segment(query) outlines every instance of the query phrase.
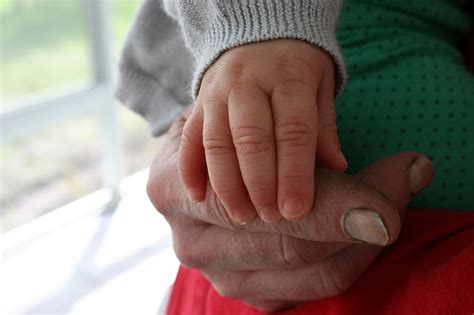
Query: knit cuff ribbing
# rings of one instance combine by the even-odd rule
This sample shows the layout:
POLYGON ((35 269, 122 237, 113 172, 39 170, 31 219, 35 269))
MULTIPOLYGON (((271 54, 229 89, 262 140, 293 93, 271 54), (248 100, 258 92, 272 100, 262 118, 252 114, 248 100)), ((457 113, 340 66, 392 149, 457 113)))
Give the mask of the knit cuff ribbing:
POLYGON ((322 49, 330 55, 335 65, 336 95, 341 92, 347 79, 344 63, 336 38, 336 26, 339 15, 341 3, 337 0, 274 0, 270 1, 264 0, 253 0, 242 1, 219 1, 219 13, 209 17, 206 24, 206 29, 191 43, 195 58, 196 66, 193 82, 193 97, 197 96, 203 75, 209 67, 221 54, 230 49, 241 45, 275 39, 296 39, 305 41, 322 49))
POLYGON ((146 119, 149 124, 153 136, 158 136, 164 133, 169 126, 179 115, 189 103, 184 102, 152 77, 148 76, 142 71, 130 68, 128 65, 120 67, 120 77, 115 94, 116 98, 132 110, 146 119))

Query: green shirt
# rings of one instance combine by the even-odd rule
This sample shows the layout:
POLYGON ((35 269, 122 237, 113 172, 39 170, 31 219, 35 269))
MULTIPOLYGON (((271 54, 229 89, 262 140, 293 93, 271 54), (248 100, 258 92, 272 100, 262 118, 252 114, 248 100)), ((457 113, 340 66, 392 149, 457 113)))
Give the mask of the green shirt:
POLYGON ((347 67, 349 78, 346 88, 337 101, 338 125, 342 148, 348 158, 351 172, 358 170, 380 157, 403 151, 416 151, 424 153, 433 161, 436 175, 430 187, 417 196, 412 203, 412 207, 446 208, 453 210, 474 210, 474 76, 465 68, 462 42, 467 36, 472 22, 466 8, 468 1, 452 1, 432 0, 428 1, 386 0, 360 1, 346 0, 341 15, 337 35, 347 67))
POLYGON ((412 206, 470 210, 474 210, 474 78, 464 67, 460 43, 466 36, 472 22, 465 8, 472 0, 345 0, 336 35, 335 26, 339 16, 341 0, 262 0, 240 1, 207 0, 197 1, 175 0, 144 0, 130 32, 120 61, 120 79, 116 94, 120 100, 147 119, 154 135, 161 134, 191 100, 187 92, 190 86, 197 88, 200 76, 209 64, 225 50, 247 43, 280 38, 299 38, 322 48, 333 58, 336 68, 336 86, 341 90, 346 77, 343 55, 350 78, 346 89, 337 101, 338 123, 342 145, 350 164, 350 172, 356 171, 379 157, 407 150, 415 150, 427 154, 434 162, 436 175, 431 187, 414 200, 412 206), (169 18, 163 10, 162 5, 176 21, 169 18), (335 34, 343 50, 339 51, 335 34))

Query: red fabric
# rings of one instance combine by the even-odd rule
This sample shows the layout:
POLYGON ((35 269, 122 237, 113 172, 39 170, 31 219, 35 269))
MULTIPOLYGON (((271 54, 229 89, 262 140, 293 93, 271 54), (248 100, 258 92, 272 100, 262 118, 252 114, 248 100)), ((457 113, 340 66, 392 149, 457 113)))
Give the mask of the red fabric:
MULTIPOLYGON (((454 212, 430 210, 413 210, 408 212, 402 233, 398 242, 372 265, 366 272, 347 292, 340 296, 317 301, 309 301, 281 314, 289 315, 300 314, 398 314, 467 314, 474 314, 474 212, 454 212)), ((200 272, 182 267, 178 274, 168 308, 168 315, 186 315, 195 314, 216 315, 235 314, 256 315, 262 313, 245 305, 238 301, 220 297, 200 272)))

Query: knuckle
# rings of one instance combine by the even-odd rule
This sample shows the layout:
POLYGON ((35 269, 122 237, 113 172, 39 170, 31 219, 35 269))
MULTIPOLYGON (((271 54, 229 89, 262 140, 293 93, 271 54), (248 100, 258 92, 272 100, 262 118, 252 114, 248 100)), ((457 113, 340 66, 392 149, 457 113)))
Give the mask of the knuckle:
POLYGON ((194 267, 194 258, 192 254, 188 245, 184 242, 176 242, 176 240, 173 244, 175 254, 178 259, 183 265, 191 268, 194 267))
POLYGON ((351 286, 352 282, 348 280, 351 278, 345 276, 339 273, 329 272, 328 273, 326 277, 327 278, 326 285, 328 297, 337 296, 342 294, 351 286))
POLYGON ((203 144, 206 154, 206 155, 219 156, 228 154, 231 150, 231 148, 226 140, 222 138, 214 137, 208 137, 204 139, 203 144))
POLYGON ((353 251, 341 251, 335 260, 331 264, 327 264, 323 270, 326 279, 328 284, 327 285, 332 291, 332 296, 340 295, 347 291, 353 284, 360 275, 360 271, 357 271, 358 267, 353 263, 354 253, 354 247, 352 247, 353 251))
POLYGON ((224 285, 214 284, 215 291, 219 292, 217 293, 223 297, 231 299, 237 299, 238 297, 235 291, 232 287, 226 286, 224 285))
POLYGON ((328 132, 336 134, 338 133, 338 129, 337 127, 336 120, 335 119, 331 120, 330 120, 325 123, 323 123, 320 127, 320 129, 325 131, 328 132))
POLYGON ((324 276, 319 268, 318 270, 312 273, 310 278, 312 283, 311 290, 312 290, 311 294, 315 297, 320 298, 324 298, 336 296, 338 295, 338 291, 333 287, 331 283, 327 284, 328 281, 325 274, 324 276))
POLYGON ((269 202, 268 199, 272 199, 276 198, 275 188, 272 182, 261 180, 248 180, 246 184, 247 189, 252 198, 256 198, 255 203, 264 203, 269 202))
POLYGON ((219 77, 219 79, 222 79, 224 83, 228 85, 244 83, 250 78, 252 78, 252 67, 249 67, 248 61, 248 57, 245 52, 243 52, 239 49, 232 49, 225 53, 219 58, 217 63, 215 63, 220 65, 216 71, 218 74, 215 78, 219 77))
POLYGON ((228 71, 231 75, 232 81, 239 85, 244 82, 247 81, 249 75, 247 65, 243 62, 234 62, 228 65, 228 71))
MULTIPOLYGON (((204 74, 202 78, 202 82, 200 88, 201 92, 203 88, 213 86, 214 82, 215 82, 218 71, 219 65, 216 61, 216 63, 208 69, 207 70, 204 74)), ((201 96, 202 94, 200 92, 200 94, 201 96)))
POLYGON ((195 247, 194 242, 184 241, 174 241, 173 245, 176 256, 181 263, 185 266, 189 268, 201 268, 206 265, 207 260, 205 251, 201 248, 198 252, 195 247))
POLYGON ((285 58, 278 61, 276 63, 278 71, 282 77, 283 77, 290 80, 298 80, 298 74, 301 73, 299 66, 295 64, 288 60, 288 59, 285 58))
POLYGON ((304 58, 296 55, 292 55, 282 54, 274 62, 278 72, 283 78, 300 82, 314 81, 315 79, 314 68, 315 70, 315 65, 304 58))
POLYGON ((149 198, 152 203, 158 212, 165 216, 168 214, 168 206, 166 189, 166 185, 162 185, 159 180, 160 176, 150 176, 147 182, 146 187, 146 191, 149 198))
POLYGON ((350 287, 351 283, 350 278, 348 277, 333 266, 326 266, 322 265, 313 275, 318 283, 315 286, 315 294, 320 297, 332 297, 340 295, 346 291, 350 287))
POLYGON ((236 49, 231 49, 225 53, 220 56, 217 60, 206 72, 203 79, 203 83, 207 85, 210 84, 214 84, 223 79, 226 80, 238 80, 246 75, 246 71, 247 65, 245 61, 246 59, 243 53, 236 49))
POLYGON ((235 277, 230 273, 225 273, 215 279, 212 283, 215 290, 223 297, 231 299, 241 299, 241 294, 240 286, 239 284, 240 280, 235 277))
POLYGON ((158 198, 159 193, 157 192, 157 188, 153 180, 149 179, 146 185, 146 191, 149 199, 155 207, 155 208, 162 208, 159 201, 162 199, 158 198))
POLYGON ((315 142, 315 132, 313 127, 295 117, 288 117, 286 122, 281 123, 277 125, 275 129, 276 141, 278 146, 284 148, 304 148, 309 146, 315 142))
POLYGON ((306 258, 298 248, 294 238, 286 235, 281 235, 281 243, 279 255, 278 255, 281 266, 292 268, 308 264, 308 260, 306 258))
POLYGON ((230 92, 235 89, 240 90, 245 90, 248 86, 248 81, 255 81, 258 77, 254 72, 254 68, 249 66, 246 58, 242 52, 235 52, 232 49, 221 56, 216 62, 216 63, 207 70, 203 78, 199 94, 206 98, 217 98, 221 100, 227 100, 230 92))
POLYGON ((188 129, 188 128, 185 127, 181 136, 180 149, 181 150, 192 150, 193 148, 192 146, 194 142, 194 140, 191 135, 188 129))
POLYGON ((146 186, 146 191, 148 196, 150 200, 156 199, 157 195, 156 186, 156 180, 150 175, 148 178, 146 186))
POLYGON ((170 165, 169 161, 164 161, 160 158, 155 158, 150 168, 150 172, 146 186, 146 191, 149 199, 157 211, 168 219, 177 214, 172 210, 179 209, 182 207, 177 207, 181 202, 181 197, 178 187, 179 178, 174 174, 175 164, 170 165))
POLYGON ((305 90, 309 88, 307 83, 304 81, 300 79, 285 79, 285 80, 274 87, 273 91, 272 96, 275 97, 286 99, 290 99, 294 97, 297 91, 305 90))
POLYGON ((232 131, 234 144, 236 148, 237 153, 246 155, 251 154, 255 154, 269 151, 271 148, 271 134, 266 129, 259 127, 255 127, 243 126, 232 129, 232 131))
POLYGON ((285 187, 288 192, 292 193, 297 192, 301 193, 302 191, 303 190, 299 187, 295 189, 297 189, 297 191, 293 191, 295 188, 291 186, 294 183, 301 183, 306 179, 307 175, 306 173, 297 174, 297 172, 292 171, 294 172, 288 173, 290 172, 280 172, 279 177, 279 181, 281 181, 283 186, 284 185, 290 185, 286 187, 285 187))

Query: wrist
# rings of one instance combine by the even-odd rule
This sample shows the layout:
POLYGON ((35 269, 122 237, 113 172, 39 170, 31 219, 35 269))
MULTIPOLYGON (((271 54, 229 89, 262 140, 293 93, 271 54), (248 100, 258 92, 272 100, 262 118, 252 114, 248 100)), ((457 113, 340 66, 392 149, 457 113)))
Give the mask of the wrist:
MULTIPOLYGON (((203 14, 204 27, 196 32, 185 33, 187 28, 183 28, 188 41, 188 45, 193 52, 196 59, 196 66, 193 83, 193 96, 197 96, 204 73, 223 53, 233 48, 246 44, 260 42, 272 39, 298 39, 309 43, 324 50, 331 58, 335 65, 336 89, 337 93, 341 91, 346 79, 344 64, 336 39, 336 25, 340 8, 340 1, 329 0, 323 1, 310 1, 288 0, 283 3, 276 1, 269 2, 253 1, 241 6, 240 2, 228 1, 219 2, 218 8, 207 8, 218 11, 213 15, 211 11, 203 14)), ((192 15, 183 19, 193 19, 192 15)))

